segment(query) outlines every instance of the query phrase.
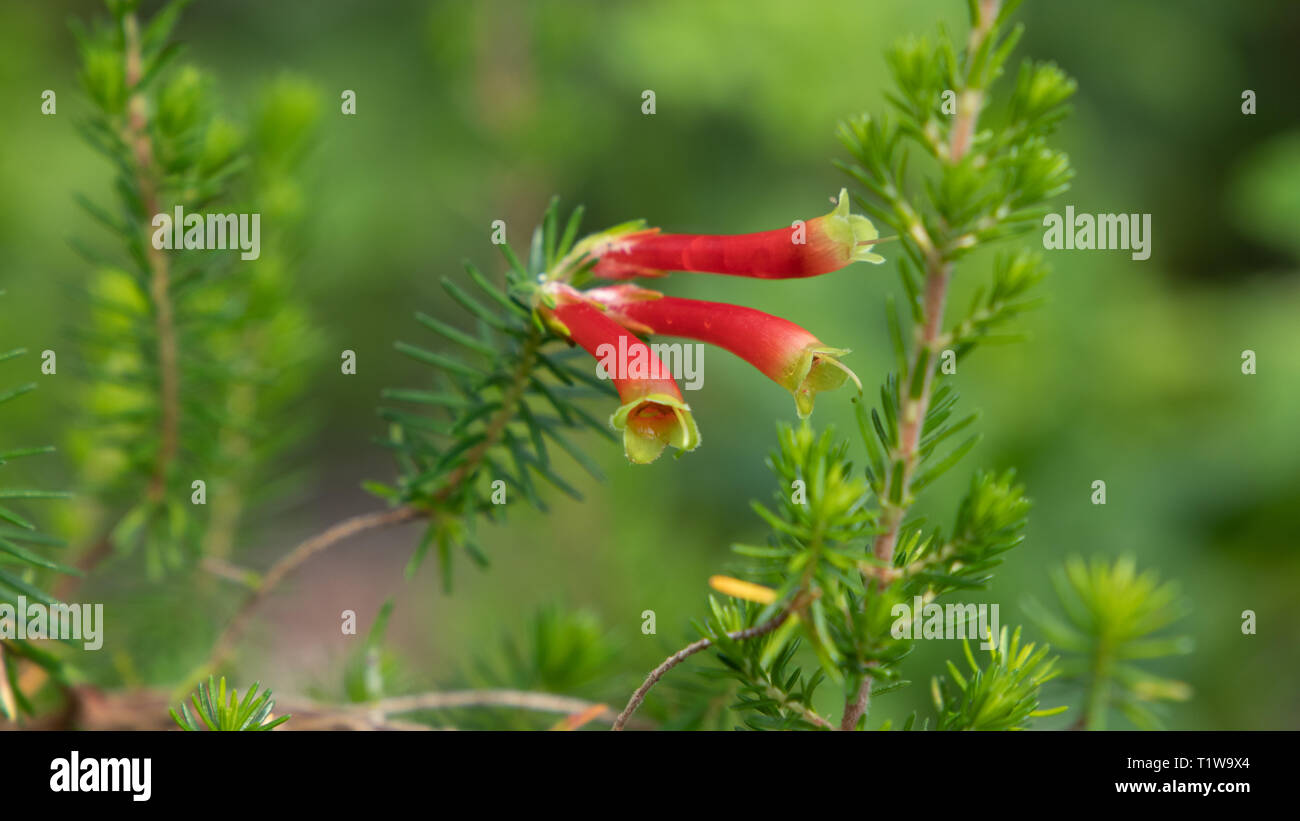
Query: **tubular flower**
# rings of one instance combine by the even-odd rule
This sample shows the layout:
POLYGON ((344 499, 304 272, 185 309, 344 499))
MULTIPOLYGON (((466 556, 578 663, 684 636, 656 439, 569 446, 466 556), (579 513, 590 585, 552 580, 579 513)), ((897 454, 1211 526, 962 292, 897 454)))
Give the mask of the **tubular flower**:
POLYGON ((649 346, 589 303, 578 301, 558 305, 547 313, 552 325, 599 360, 614 383, 622 404, 609 420, 614 429, 623 431, 625 452, 630 461, 640 464, 654 462, 669 444, 683 451, 694 450, 700 444, 700 435, 688 405, 683 399, 676 382, 649 346))
POLYGON ((803 278, 836 271, 856 261, 880 263, 885 259, 869 249, 879 239, 876 229, 866 217, 850 213, 847 190, 841 189, 836 207, 828 214, 785 228, 743 235, 660 234, 657 228, 625 231, 601 237, 585 250, 597 260, 592 272, 597 276, 616 279, 663 275, 666 271, 692 271, 764 278, 803 278))
POLYGON ((745 360, 793 394, 800 417, 807 417, 812 411, 817 392, 838 388, 849 378, 861 389, 861 382, 839 360, 848 350, 826 346, 812 334, 792 322, 754 309, 729 304, 662 296, 657 292, 627 284, 594 289, 585 292, 584 297, 604 307, 610 319, 639 332, 683 337, 724 348, 745 360))

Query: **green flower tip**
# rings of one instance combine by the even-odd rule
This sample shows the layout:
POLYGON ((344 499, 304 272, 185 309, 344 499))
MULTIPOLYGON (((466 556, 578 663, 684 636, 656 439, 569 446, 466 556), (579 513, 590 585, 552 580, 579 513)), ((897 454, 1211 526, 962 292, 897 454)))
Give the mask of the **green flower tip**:
POLYGON ((683 451, 692 451, 700 445, 701 437, 689 407, 684 401, 666 394, 653 393, 624 404, 611 416, 610 423, 615 429, 623 431, 625 452, 628 459, 635 464, 647 464, 656 460, 669 444, 683 451))
POLYGON ((822 229, 828 239, 845 249, 851 261, 861 261, 879 264, 884 262, 886 258, 871 251, 879 235, 872 222, 865 216, 850 213, 850 204, 847 189, 842 187, 835 209, 822 218, 822 229))
POLYGON ((839 361, 839 357, 849 354, 850 350, 813 345, 805 349, 788 385, 794 397, 799 418, 806 418, 812 413, 816 394, 823 391, 834 390, 850 379, 857 387, 858 393, 862 393, 862 384, 854 372, 839 361))

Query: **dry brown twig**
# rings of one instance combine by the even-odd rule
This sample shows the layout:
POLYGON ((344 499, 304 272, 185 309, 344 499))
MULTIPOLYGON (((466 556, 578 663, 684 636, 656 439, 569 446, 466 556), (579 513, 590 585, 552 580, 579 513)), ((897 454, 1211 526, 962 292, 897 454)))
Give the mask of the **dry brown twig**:
MULTIPOLYGON (((668 671, 680 664, 690 657, 713 646, 713 641, 708 638, 703 638, 688 645, 670 656, 650 673, 643 683, 632 695, 627 705, 615 720, 611 730, 622 731, 632 715, 644 701, 650 690, 668 671)), ((792 600, 791 604, 767 621, 755 626, 726 634, 734 641, 741 641, 763 636, 777 629, 794 613, 806 607, 812 596, 801 590, 792 600)), ((811 723, 818 723, 815 719, 811 723)), ((813 714, 818 719, 822 718, 813 714)))
MULTIPOLYGON (((590 720, 614 721, 614 713, 605 705, 581 699, 547 693, 516 690, 463 690, 398 696, 367 703, 335 705, 298 697, 276 698, 276 715, 292 714, 292 718, 282 729, 301 731, 328 730, 430 730, 427 724, 395 719, 395 715, 420 711, 475 708, 502 708, 563 715, 574 728, 590 720)), ((67 689, 67 704, 63 711, 24 725, 0 720, 0 729, 158 730, 177 729, 168 712, 172 700, 165 691, 148 688, 111 693, 89 686, 78 686, 67 689)))

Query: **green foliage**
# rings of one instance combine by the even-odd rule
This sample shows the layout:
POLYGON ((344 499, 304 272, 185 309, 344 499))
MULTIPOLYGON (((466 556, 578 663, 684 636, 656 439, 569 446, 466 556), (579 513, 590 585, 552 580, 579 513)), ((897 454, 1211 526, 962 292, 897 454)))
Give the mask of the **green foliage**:
POLYGON ((956 515, 951 537, 937 530, 926 535, 919 524, 904 531, 894 564, 884 565, 871 555, 871 539, 878 531, 879 511, 874 509, 867 483, 856 477, 847 457, 848 445, 829 430, 818 436, 805 424, 796 429, 786 426, 779 431, 780 448, 768 461, 778 480, 778 513, 756 502, 754 508, 773 531, 768 545, 734 545, 743 575, 776 588, 776 600, 765 607, 712 604, 714 618, 699 631, 719 644, 718 657, 748 697, 734 709, 756 709, 768 718, 749 725, 757 729, 778 727, 766 719, 810 723, 807 713, 770 712, 783 681, 808 682, 789 692, 790 706, 800 704, 811 710, 811 692, 824 676, 843 686, 868 673, 873 678, 872 695, 880 695, 907 685, 899 666, 913 649, 913 640, 893 636, 894 607, 920 595, 928 602, 948 592, 986 587, 1003 554, 1021 543, 1029 504, 1011 470, 999 475, 976 473, 956 515), (782 609, 794 606, 797 613, 762 640, 727 641, 726 633, 756 627, 782 609), (812 677, 792 664, 793 649, 803 640, 822 666, 812 677), (805 483, 806 499, 785 490, 798 481, 805 483))
POLYGON ((1030 502, 1023 494, 1024 488, 1016 483, 1014 471, 1009 469, 999 476, 979 471, 972 478, 967 492, 960 502, 951 536, 944 540, 937 531, 931 538, 921 539, 919 527, 904 531, 914 537, 904 540, 897 555, 905 592, 910 595, 937 595, 954 590, 984 587, 992 578, 990 571, 1002 562, 1002 555, 1023 542, 1030 502))
MULTIPOLYGON (((864 590, 861 571, 870 560, 870 538, 877 530, 878 512, 872 509, 867 483, 856 476, 848 457, 848 443, 837 441, 832 429, 816 436, 806 423, 795 429, 785 425, 779 432, 779 450, 771 455, 768 464, 778 478, 778 514, 757 503, 753 507, 773 531, 767 546, 735 545, 732 550, 748 561, 740 568, 750 577, 777 589, 777 601, 753 615, 761 622, 799 599, 808 601, 806 618, 791 619, 774 632, 764 658, 770 661, 785 652, 801 631, 819 660, 823 673, 836 682, 843 682, 846 672, 883 659, 898 660, 907 653, 907 644, 889 638, 889 619, 881 619, 879 609, 863 610, 864 590), (803 483, 803 496, 794 490, 796 480, 803 483)), ((715 620, 725 621, 715 606, 715 620)))
POLYGON ((774 496, 776 512, 756 501, 753 510, 772 528, 773 536, 767 546, 735 545, 732 550, 747 561, 744 568, 755 581, 778 587, 781 600, 791 599, 797 590, 815 583, 831 607, 840 607, 846 585, 850 590, 860 562, 868 558, 862 549, 862 541, 873 532, 877 513, 869 506, 870 496, 866 483, 855 475, 847 456, 848 444, 837 440, 832 429, 817 436, 806 422, 796 428, 785 424, 778 429, 779 449, 770 454, 767 464, 778 480, 774 496))
POLYGON ((1023 337, 1013 334, 997 334, 997 329, 1020 314, 1041 304, 1041 299, 1026 297, 1027 293, 1041 282, 1047 271, 1040 254, 1022 248, 1010 254, 1000 254, 994 261, 991 285, 987 288, 980 287, 973 296, 965 317, 951 332, 951 347, 959 360, 976 346, 1020 341, 1023 337))
MULTIPOLYGON (((44 583, 52 573, 80 574, 77 570, 48 557, 48 551, 66 546, 62 540, 41 532, 37 525, 12 507, 37 501, 69 498, 69 493, 12 485, 5 469, 9 463, 30 457, 53 453, 53 446, 11 447, 9 442, 0 445, 0 488, 0 603, 16 608, 16 595, 35 602, 53 603, 55 599, 46 591, 44 583)), ((60 669, 57 657, 37 647, 25 639, 4 639, 0 645, 0 717, 15 720, 18 712, 31 713, 32 705, 19 688, 17 659, 26 659, 52 673, 60 669)), ((15 387, 0 387, 0 411, 8 403, 35 390, 36 384, 28 381, 15 387)), ((9 363, 25 355, 26 349, 0 350, 0 363, 9 363)))
MULTIPOLYGON (((307 398, 325 342, 298 292, 296 261, 303 249, 297 229, 309 202, 297 175, 321 116, 321 95, 314 86, 292 76, 279 76, 259 92, 250 121, 246 150, 247 168, 232 185, 232 195, 263 214, 260 258, 239 263, 238 281, 216 288, 203 299, 222 320, 202 342, 211 361, 225 363, 228 375, 210 400, 220 422, 207 469, 211 520, 200 549, 204 556, 227 557, 250 513, 265 517, 300 494, 310 466, 302 464, 303 445, 317 429, 316 416, 307 398)), ((237 138, 240 129, 217 120, 209 130, 209 142, 237 138)))
POLYGON ((109 206, 79 195, 78 204, 120 244, 120 254, 108 255, 83 240, 73 243, 95 270, 89 280, 90 318, 81 332, 88 417, 73 441, 97 509, 110 517, 104 528, 118 551, 142 547, 151 577, 203 554, 227 557, 255 497, 265 506, 302 477, 284 465, 312 423, 300 406, 309 369, 301 366, 319 350, 320 340, 294 297, 291 262, 296 253, 289 231, 303 210, 304 197, 292 176, 319 116, 319 96, 309 85, 285 77, 271 84, 261 96, 246 128, 220 114, 211 81, 196 67, 174 65, 180 50, 168 37, 186 1, 173 0, 144 25, 135 19, 135 3, 110 3, 113 19, 88 27, 74 24, 83 67, 82 84, 96 110, 80 129, 87 142, 110 161, 116 172, 109 206), (178 206, 188 215, 212 210, 263 217, 257 259, 241 260, 239 250, 154 249, 155 214, 172 214, 178 206), (195 480, 205 481, 209 503, 193 506, 190 499, 195 480))
POLYGON ((938 730, 1015 730, 1027 728, 1032 718, 1055 715, 1067 708, 1038 709, 1038 695, 1040 687, 1059 673, 1054 669, 1055 658, 1048 658, 1049 648, 1044 646, 1035 651, 1034 643, 1020 644, 1020 627, 1009 637, 1004 626, 996 644, 989 649, 990 659, 986 666, 980 666, 971 651, 969 642, 963 642, 963 648, 970 672, 964 675, 952 662, 948 662, 949 678, 936 677, 932 683, 932 693, 939 715, 938 730))
POLYGON ((710 603, 714 618, 702 630, 714 643, 716 658, 723 668, 703 671, 706 676, 717 678, 734 678, 740 685, 728 694, 735 700, 731 708, 742 720, 745 726, 757 730, 830 729, 830 724, 813 710, 813 697, 826 675, 820 670, 808 675, 792 663, 799 649, 800 641, 769 634, 760 639, 735 640, 729 634, 752 627, 759 608, 749 605, 741 606, 731 602, 724 604, 711 596, 710 603))
POLYGON ((386 693, 386 689, 395 674, 396 660, 384 650, 384 641, 395 603, 390 599, 383 604, 360 647, 352 653, 344 666, 344 689, 347 700, 351 702, 367 702, 381 699, 386 693))
POLYGON ((889 95, 894 116, 862 116, 842 126, 840 135, 853 160, 839 165, 875 198, 857 197, 862 208, 897 230, 906 258, 898 265, 913 317, 919 322, 924 313, 922 276, 927 267, 938 259, 951 263, 988 242, 1024 234, 1040 224, 1045 201, 1065 190, 1073 173, 1066 155, 1047 146, 1046 139, 1069 111, 1066 104, 1076 84, 1051 64, 1026 61, 1004 107, 982 120, 971 134, 953 134, 971 116, 983 110, 990 90, 1020 36, 1021 26, 1006 31, 1007 11, 1018 3, 1005 5, 977 52, 958 57, 951 37, 943 31, 936 46, 923 39, 906 40, 892 51, 888 62, 899 92, 889 95), (939 162, 924 165, 935 172, 921 182, 908 170, 912 151, 919 151, 939 162), (952 116, 941 111, 945 92, 952 93, 955 110, 952 116), (954 157, 957 144, 965 148, 954 157))
POLYGON ((494 284, 471 263, 464 265, 473 291, 446 277, 441 283, 448 294, 476 323, 472 332, 422 312, 415 317, 421 325, 456 348, 456 355, 398 341, 396 350, 433 369, 428 387, 384 390, 384 398, 416 407, 415 411, 385 407, 379 413, 389 424, 385 446, 396 452, 400 473, 395 488, 370 482, 369 489, 395 503, 412 505, 429 514, 430 524, 408 570, 414 572, 431 546, 437 549, 444 585, 450 590, 453 551, 460 549, 481 567, 489 561, 476 543, 477 518, 499 519, 507 506, 492 501, 499 492, 517 493, 540 510, 547 510, 536 480, 550 484, 577 500, 583 497, 560 473, 550 448, 559 448, 596 479, 604 479, 598 467, 568 436, 574 430, 588 428, 614 441, 610 428, 581 406, 581 400, 613 395, 612 386, 572 361, 570 353, 578 353, 534 317, 534 300, 541 299, 536 285, 562 266, 583 265, 570 257, 582 210, 575 210, 561 234, 557 203, 553 200, 533 237, 525 263, 506 245, 500 246, 508 262, 503 285, 494 284))
POLYGON ((1116 709, 1140 729, 1157 729, 1163 724, 1156 707, 1160 702, 1188 700, 1192 691, 1187 684, 1153 675, 1135 664, 1192 652, 1191 637, 1161 634, 1187 612, 1176 583, 1162 583, 1153 569, 1138 574, 1134 558, 1124 556, 1112 562, 1097 558, 1089 562, 1075 556, 1052 576, 1064 619, 1031 600, 1025 605, 1031 616, 1055 647, 1067 655, 1062 666, 1062 679, 1081 685, 1086 690, 1085 713, 1080 723, 1090 729, 1105 729, 1110 709, 1116 709))
POLYGON ((210 676, 207 682, 199 684, 197 692, 190 696, 195 709, 193 715, 183 701, 180 706, 180 716, 174 709, 170 711, 171 717, 181 729, 189 731, 200 731, 205 728, 210 731, 264 731, 273 729, 289 720, 292 716, 286 715, 267 721, 274 707, 271 690, 265 690, 258 694, 259 682, 254 682, 241 700, 237 691, 232 688, 227 696, 226 680, 223 676, 217 685, 210 676))
POLYGON ((980 441, 981 435, 977 433, 966 435, 955 445, 950 444, 953 437, 963 434, 979 417, 973 413, 951 422, 952 412, 959 396, 949 384, 941 385, 931 398, 917 446, 915 461, 909 464, 907 454, 902 451, 902 431, 900 424, 904 410, 897 377, 890 374, 881 389, 881 405, 867 413, 863 405, 858 403, 856 410, 859 429, 868 452, 867 476, 874 494, 885 504, 896 509, 909 508, 914 500, 909 494, 919 491, 947 472, 980 441), (900 480, 905 473, 920 467, 927 469, 906 483, 900 480))

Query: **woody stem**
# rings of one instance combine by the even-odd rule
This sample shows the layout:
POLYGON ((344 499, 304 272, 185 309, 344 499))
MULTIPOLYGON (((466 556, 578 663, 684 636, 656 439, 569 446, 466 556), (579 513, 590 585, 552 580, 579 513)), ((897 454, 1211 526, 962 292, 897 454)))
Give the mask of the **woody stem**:
MULTIPOLYGON (((948 255, 934 243, 923 225, 917 220, 906 227, 908 235, 916 242, 925 260, 925 286, 922 322, 916 330, 916 338, 905 378, 900 385, 897 447, 889 456, 891 469, 886 472, 882 497, 882 530, 873 542, 873 556, 887 565, 892 563, 904 519, 911 506, 910 487, 917 468, 919 444, 931 398, 936 361, 944 340, 943 315, 952 268, 948 255)), ((959 104, 950 133, 946 162, 952 165, 960 163, 972 146, 983 98, 982 90, 967 86, 959 95, 959 104)), ((873 678, 868 671, 846 699, 841 729, 852 731, 867 712, 873 678)), ((967 56, 976 53, 989 34, 1000 5, 999 0, 980 0, 980 13, 968 42, 967 56)), ((877 588, 877 580, 864 580, 870 596, 877 588)))

